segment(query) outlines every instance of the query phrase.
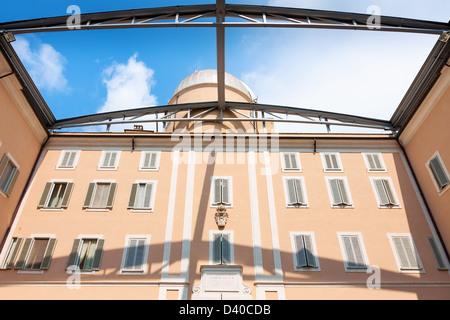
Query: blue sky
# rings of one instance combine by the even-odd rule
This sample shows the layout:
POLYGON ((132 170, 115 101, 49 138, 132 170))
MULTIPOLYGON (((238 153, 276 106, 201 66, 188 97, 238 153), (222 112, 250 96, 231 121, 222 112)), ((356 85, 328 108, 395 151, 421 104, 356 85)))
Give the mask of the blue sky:
MULTIPOLYGON (((325 30, 295 30, 238 28, 226 30, 226 71, 246 82, 258 97, 260 102, 347 113, 382 119, 389 119, 437 40, 437 36, 390 33, 325 30)), ((153 105, 166 105, 178 84, 197 69, 216 68, 215 30, 206 28, 170 28, 164 29, 105 30, 47 33, 19 36, 13 45, 54 113, 58 119, 99 112, 153 105)), ((227 3, 271 5, 366 13, 369 6, 378 5, 382 15, 396 16, 446 22, 450 19, 450 1, 446 0, 340 0, 277 0, 233 1, 227 3)), ((65 15, 68 7, 75 4, 80 7, 82 13, 175 5, 215 3, 212 1, 179 0, 125 1, 71 0, 47 1, 16 0, 2 4, 0 22, 65 15)))

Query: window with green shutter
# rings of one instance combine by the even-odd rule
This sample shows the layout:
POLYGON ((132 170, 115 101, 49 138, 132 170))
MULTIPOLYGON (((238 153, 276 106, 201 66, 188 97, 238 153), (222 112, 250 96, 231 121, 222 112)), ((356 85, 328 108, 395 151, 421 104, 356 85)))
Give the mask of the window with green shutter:
POLYGON ((100 162, 98 168, 100 170, 117 170, 120 156, 120 151, 103 151, 102 154, 100 162))
POLYGON ((322 153, 322 159, 325 173, 326 172, 341 172, 344 170, 343 169, 340 158, 339 153, 322 153))
MULTIPOLYGON (((19 255, 17 250, 14 255, 18 255, 18 257, 14 268, 20 270, 29 270, 33 271, 38 270, 45 270, 49 269, 52 258, 53 252, 56 245, 56 238, 41 238, 38 237, 34 238, 26 238, 24 242, 19 255)), ((8 268, 12 268, 13 260, 10 260, 8 264, 8 268)))
POLYGON ((300 234, 293 234, 294 248, 294 260, 296 269, 304 268, 311 269, 318 268, 318 264, 315 253, 313 241, 313 235, 309 233, 304 233, 300 234))
POLYGON ((450 185, 450 178, 447 170, 440 156, 436 154, 429 162, 429 167, 432 173, 432 176, 437 186, 439 191, 443 191, 446 187, 450 185))
POLYGON ((347 184, 346 180, 343 178, 327 178, 328 184, 332 205, 334 207, 352 207, 352 202, 349 190, 347 184))
POLYGON ((96 238, 83 238, 81 239, 75 239, 71 250, 67 264, 66 269, 75 266, 82 271, 96 271, 100 270, 101 263, 102 259, 105 240, 96 238))
POLYGON ((364 247, 361 236, 358 234, 339 234, 340 238, 341 247, 345 265, 347 271, 358 270, 363 269, 363 270, 367 269, 368 263, 366 260, 364 247))
POLYGON ((117 187, 117 183, 107 182, 94 182, 90 183, 88 189, 83 208, 94 209, 112 209, 116 192, 117 187))
POLYGON ((384 163, 383 158, 381 153, 365 153, 364 156, 367 169, 368 172, 385 172, 387 171, 384 163))
POLYGON ((144 182, 140 183, 136 183, 132 184, 132 186, 129 200, 128 209, 141 210, 149 210, 153 209, 153 203, 155 187, 155 182, 144 182))
POLYGON ((152 151, 152 152, 147 151, 142 153, 140 166, 140 170, 157 171, 159 167, 159 162, 160 152, 156 152, 152 151))
POLYGON ((232 205, 232 184, 231 177, 213 177, 212 180, 211 193, 212 205, 223 205, 228 206, 232 205))
POLYGON ((417 271, 423 269, 418 255, 411 237, 408 233, 408 235, 390 235, 391 242, 396 258, 398 265, 400 270, 405 271, 417 271))
POLYGON ((57 169, 75 169, 80 152, 81 151, 62 151, 60 159, 58 164, 57 169))
POLYGON ((67 208, 74 186, 74 184, 70 182, 50 182, 46 184, 43 193, 38 204, 38 208, 43 208, 56 209, 67 208))
POLYGON ((214 232, 213 235, 211 253, 212 255, 210 259, 214 265, 226 265, 233 264, 233 256, 232 249, 233 251, 231 240, 231 234, 227 232, 214 232))
POLYGON ((386 207, 390 208, 395 207, 399 207, 399 202, 390 179, 386 178, 372 178, 377 200, 380 207, 386 207))
POLYGON ((308 206, 304 184, 302 178, 296 178, 284 177, 287 202, 287 206, 296 207, 308 206))
POLYGON ((141 273, 145 271, 145 267, 148 255, 149 245, 148 247, 149 237, 133 236, 127 239, 127 242, 122 263, 122 269, 121 267, 123 273, 141 273))
POLYGON ((0 191, 5 195, 9 197, 11 194, 17 181, 20 172, 18 167, 12 159, 6 154, 4 154, 0 163, 0 191))
POLYGON ((286 172, 293 171, 301 171, 300 158, 298 153, 294 152, 291 152, 287 153, 280 153, 282 165, 282 170, 286 172))

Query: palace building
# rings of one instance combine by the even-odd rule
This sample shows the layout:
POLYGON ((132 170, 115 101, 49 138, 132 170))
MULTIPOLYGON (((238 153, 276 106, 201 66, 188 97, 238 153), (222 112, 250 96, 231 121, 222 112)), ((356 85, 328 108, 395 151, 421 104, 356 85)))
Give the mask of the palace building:
MULTIPOLYGON (((450 299, 449 251, 450 247, 450 131, 447 124, 450 117, 450 46, 447 32, 439 40, 390 121, 278 106, 260 105, 248 85, 221 69, 196 71, 180 83, 168 105, 59 120, 55 118, 11 46, 8 34, 0 34, 0 190, 0 298, 5 299, 246 299, 250 300, 359 299, 450 299), (280 133, 275 130, 276 114, 307 116, 323 126, 356 126, 385 129, 385 133, 280 133), (116 132, 63 131, 78 126, 107 126, 128 124, 134 128, 116 132), (164 130, 144 130, 142 123, 158 123, 164 130)), ((309 121, 292 119, 292 123, 309 121)))

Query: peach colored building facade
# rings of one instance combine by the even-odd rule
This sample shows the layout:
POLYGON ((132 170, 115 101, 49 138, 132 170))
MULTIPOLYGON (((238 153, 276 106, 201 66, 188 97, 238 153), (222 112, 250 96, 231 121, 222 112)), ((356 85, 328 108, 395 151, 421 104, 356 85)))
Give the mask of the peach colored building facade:
MULTIPOLYGON (((350 134, 275 134, 271 128, 264 134, 246 124, 208 122, 203 126, 193 123, 176 123, 163 133, 132 131, 121 133, 53 133, 39 155, 36 168, 0 257, 0 298, 7 299, 190 299, 450 299, 449 263, 437 229, 404 152, 396 139, 390 135, 350 134)), ((216 100, 213 84, 194 74, 176 91, 172 104, 216 100)), ((252 92, 236 79, 228 75, 227 100, 252 102, 252 92)), ((217 110, 203 116, 215 117, 217 110)), ((448 106, 448 97, 442 105, 448 106)))
POLYGON ((38 118, 25 94, 24 84, 19 81, 20 77, 19 72, 5 57, 6 52, 0 49, 0 111, 2 115, 0 118, 0 239, 5 240, 3 236, 8 233, 14 218, 15 213, 26 185, 42 146, 45 142, 48 136, 47 130, 38 118))

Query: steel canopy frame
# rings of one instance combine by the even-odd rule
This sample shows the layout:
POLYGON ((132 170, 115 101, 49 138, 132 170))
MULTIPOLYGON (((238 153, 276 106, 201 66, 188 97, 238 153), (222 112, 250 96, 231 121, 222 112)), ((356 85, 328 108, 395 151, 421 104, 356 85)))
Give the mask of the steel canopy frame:
POLYGON ((122 124, 155 123, 184 122, 209 122, 228 121, 232 122, 236 121, 253 123, 260 122, 278 122, 304 124, 313 124, 315 125, 357 127, 392 131, 396 131, 389 121, 368 118, 336 113, 307 109, 302 109, 294 107, 235 102, 225 102, 223 108, 233 111, 241 116, 224 118, 222 112, 218 113, 222 116, 214 118, 199 118, 200 114, 193 115, 193 112, 201 110, 202 115, 214 110, 222 111, 216 101, 208 102, 184 104, 149 107, 130 110, 124 110, 78 117, 56 121, 54 125, 48 129, 55 130, 92 126, 108 126, 122 124), (253 111, 249 116, 234 109, 253 111), (262 117, 256 117, 257 111, 265 115, 262 117), (183 113, 184 117, 177 117, 177 113, 183 113), (292 118, 292 116, 300 117, 303 119, 292 118), (152 119, 147 116, 154 116, 152 119))
MULTIPOLYGON (((398 130, 388 122, 347 115, 329 113, 304 109, 253 104, 247 105, 236 103, 231 104, 225 101, 225 29, 231 27, 311 28, 318 29, 361 30, 431 34, 438 35, 449 34, 450 27, 449 23, 381 16, 376 21, 380 23, 375 27, 368 22, 374 16, 363 14, 318 10, 251 5, 227 4, 225 0, 216 0, 216 4, 200 5, 190 5, 82 14, 79 17, 79 23, 76 27, 68 25, 68 16, 53 17, 12 22, 0 23, 0 33, 16 35, 29 33, 80 30, 97 30, 135 28, 198 27, 216 28, 218 96, 218 101, 212 103, 206 103, 212 108, 217 108, 222 111, 226 108, 242 108, 269 113, 284 113, 288 115, 299 115, 305 117, 317 117, 320 121, 303 121, 277 117, 271 118, 241 118, 225 119, 229 121, 261 121, 309 123, 332 125, 359 126, 381 128, 394 131, 398 130), (336 120, 335 124, 321 119, 336 120)), ((85 126, 89 126, 104 121, 99 119, 106 116, 110 125, 122 123, 137 123, 136 119, 151 111, 147 108, 115 113, 89 116, 57 121, 49 129, 85 126), (127 115, 134 114, 135 119, 126 121, 115 121, 117 114, 127 115)), ((187 106, 178 105, 153 108, 151 112, 158 114, 157 110, 190 110, 205 104, 193 104, 187 106)), ((158 122, 175 121, 167 117, 151 121, 158 122)), ((191 121, 188 117, 176 121, 191 121)))

